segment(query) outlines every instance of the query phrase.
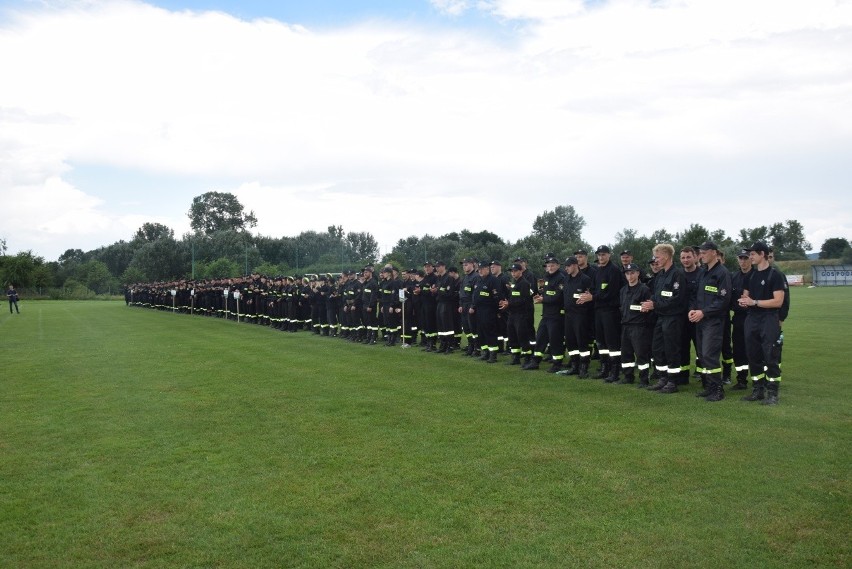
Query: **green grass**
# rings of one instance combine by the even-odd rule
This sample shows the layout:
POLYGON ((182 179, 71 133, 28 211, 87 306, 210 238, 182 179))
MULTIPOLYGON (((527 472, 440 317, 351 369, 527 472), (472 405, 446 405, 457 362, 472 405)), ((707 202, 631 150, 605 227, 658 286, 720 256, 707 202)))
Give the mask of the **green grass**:
POLYGON ((693 397, 696 386, 673 396, 483 363, 466 358, 360 345, 303 334, 286 334, 252 325, 131 308, 112 302, 22 302, 22 315, 0 315, 0 567, 848 567, 850 563, 850 396, 848 358, 852 289, 795 289, 792 315, 786 325, 781 404, 773 408, 741 402, 734 396, 714 405, 693 397))

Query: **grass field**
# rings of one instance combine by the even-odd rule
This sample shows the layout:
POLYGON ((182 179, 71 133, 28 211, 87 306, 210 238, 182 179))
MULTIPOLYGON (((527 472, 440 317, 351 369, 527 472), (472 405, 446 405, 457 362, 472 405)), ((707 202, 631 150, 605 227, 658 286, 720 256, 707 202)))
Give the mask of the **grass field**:
POLYGON ((0 314, 0 567, 656 567, 849 567, 852 529, 849 353, 852 306, 851 289, 795 289, 791 316, 785 327, 784 380, 778 407, 741 402, 737 394, 715 405, 693 397, 697 387, 669 396, 589 380, 585 381, 424 352, 354 344, 303 334, 287 334, 252 325, 132 308, 113 302, 21 302, 21 315, 0 314))

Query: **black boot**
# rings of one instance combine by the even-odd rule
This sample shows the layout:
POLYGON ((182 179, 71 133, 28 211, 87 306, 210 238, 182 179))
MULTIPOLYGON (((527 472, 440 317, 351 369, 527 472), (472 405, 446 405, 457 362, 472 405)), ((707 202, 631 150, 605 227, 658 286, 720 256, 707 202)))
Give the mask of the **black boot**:
POLYGON ((643 389, 649 387, 649 372, 646 368, 645 370, 640 371, 639 378, 639 383, 636 388, 643 389))
POLYGON ((538 370, 540 362, 541 362, 541 358, 537 356, 533 356, 532 359, 521 367, 522 370, 538 370))
POLYGON ((589 371, 588 369, 589 365, 588 361, 580 361, 578 368, 578 374, 577 372, 578 379, 587 379, 589 376, 589 371))
POLYGON ((562 358, 554 358, 551 367, 547 369, 547 373, 556 373, 562 370, 562 358))
POLYGON ((732 372, 732 363, 723 363, 722 377, 723 385, 731 384, 732 372))
POLYGON ((513 353, 512 355, 512 359, 505 364, 511 366, 515 365, 519 365, 521 361, 520 354, 518 353, 513 353))
POLYGON ((604 381, 607 383, 615 383, 619 381, 621 369, 620 357, 612 357, 612 355, 609 359, 609 373, 604 381))
POLYGON ((659 390, 659 393, 665 394, 669 394, 678 392, 678 389, 676 381, 674 378, 671 378, 667 381, 666 385, 659 390))
POLYGON ((759 380, 753 380, 753 390, 751 394, 747 396, 742 397, 741 400, 746 401, 761 401, 765 399, 765 386, 766 380, 761 379, 759 380))
POLYGON ((523 356, 522 360, 521 369, 524 369, 524 366, 526 366, 530 364, 532 357, 530 354, 527 354, 523 356))
POLYGON ((768 382, 766 389, 766 395, 765 399, 760 403, 763 405, 776 405, 780 402, 778 397, 780 384, 776 381, 771 381, 773 382, 768 382))
POLYGON ((696 397, 707 397, 713 393, 713 390, 709 381, 706 375, 702 373, 701 380, 702 390, 696 393, 696 397))
POLYGON ((746 390, 748 387, 747 372, 743 371, 738 371, 736 376, 737 381, 735 385, 730 390, 746 390))
POLYGON ((481 351, 481 354, 479 358, 482 361, 488 361, 488 360, 490 356, 491 350, 487 348, 483 348, 481 351))
POLYGON ((377 343, 378 332, 374 330, 370 332, 369 337, 367 343, 369 345, 376 345, 377 343))
POLYGON ((723 400, 725 396, 724 391, 724 386, 722 376, 716 374, 708 377, 708 385, 710 393, 705 397, 705 401, 711 402, 715 402, 723 400))
POLYGON ((570 357, 569 365, 568 369, 564 371, 566 371, 565 375, 577 375, 579 372, 579 356, 575 356, 570 357))
POLYGON ((489 355, 487 361, 490 364, 497 363, 497 350, 489 350, 489 355))
POLYGON ((665 387, 668 383, 668 378, 665 376, 669 375, 661 372, 656 384, 648 388, 651 391, 659 391, 665 387))
MULTIPOLYGON (((628 369, 624 374, 623 378, 618 381, 617 380, 617 384, 633 384, 635 381, 635 377, 634 372, 632 368, 628 368, 628 369)), ((647 383, 647 378, 646 381, 647 383)))
POLYGON ((600 367, 598 373, 593 377, 596 379, 606 379, 609 375, 609 357, 603 354, 600 358, 600 367))

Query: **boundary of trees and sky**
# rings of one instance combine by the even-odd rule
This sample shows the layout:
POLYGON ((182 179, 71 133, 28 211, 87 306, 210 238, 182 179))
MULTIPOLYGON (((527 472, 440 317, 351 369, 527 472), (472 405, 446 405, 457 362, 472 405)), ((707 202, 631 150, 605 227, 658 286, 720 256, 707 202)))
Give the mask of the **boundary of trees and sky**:
MULTIPOLYGON (((582 233, 587 221, 570 205, 560 205, 537 216, 528 235, 512 243, 489 231, 472 232, 466 229, 437 236, 427 235, 402 237, 389 252, 381 256, 377 240, 368 232, 345 231, 342 226, 328 226, 325 231, 304 231, 295 236, 273 237, 251 233, 258 221, 253 211, 247 212, 234 194, 212 191, 194 198, 188 213, 191 231, 175 239, 174 230, 160 223, 144 223, 128 241, 123 240, 89 251, 68 248, 56 261, 48 261, 31 250, 8 255, 5 238, 0 237, 0 275, 4 288, 10 283, 30 298, 110 298, 120 295, 125 286, 131 283, 229 278, 258 273, 269 276, 291 276, 356 270, 369 263, 389 263, 402 268, 419 267, 427 260, 443 260, 452 266, 465 256, 500 260, 506 263, 519 256, 534 260, 551 253, 563 257, 580 248, 592 251, 597 248, 583 239, 582 233)), ((672 234, 666 227, 644 236, 629 227, 617 232, 609 244, 616 253, 626 249, 635 253, 635 262, 645 263, 644 255, 657 243, 668 242, 679 248, 713 240, 727 253, 728 268, 736 269, 735 256, 741 246, 760 240, 772 245, 781 268, 789 274, 803 274, 806 284, 811 278, 810 265, 852 263, 852 243, 841 237, 827 239, 821 246, 818 261, 807 259, 811 244, 804 238, 804 227, 795 219, 740 230, 733 238, 720 229, 713 230, 696 223, 672 234)))

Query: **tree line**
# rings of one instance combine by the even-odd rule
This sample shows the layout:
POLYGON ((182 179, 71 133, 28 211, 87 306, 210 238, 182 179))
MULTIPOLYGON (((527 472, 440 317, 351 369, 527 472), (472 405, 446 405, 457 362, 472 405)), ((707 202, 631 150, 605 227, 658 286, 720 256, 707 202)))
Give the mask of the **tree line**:
MULTIPOLYGON (((437 236, 427 235, 403 237, 382 257, 376 239, 368 232, 346 232, 342 226, 328 226, 325 231, 305 231, 295 236, 273 237, 250 233, 257 223, 255 212, 247 212, 232 193, 208 192, 194 198, 188 213, 191 231, 178 239, 171 228, 159 223, 144 223, 128 241, 123 240, 91 251, 68 249, 56 261, 48 262, 30 250, 7 256, 5 240, 0 239, 0 275, 4 284, 13 283, 16 287, 40 290, 57 289, 76 291, 77 295, 118 293, 126 284, 184 279, 216 279, 259 273, 271 276, 337 272, 347 269, 358 269, 368 263, 391 263, 399 267, 421 267, 424 261, 444 260, 450 265, 469 255, 485 259, 498 259, 506 263, 517 257, 540 259, 550 252, 562 257, 580 248, 593 252, 595 248, 582 237, 586 221, 571 205, 560 205, 537 216, 528 235, 515 242, 508 241, 489 231, 472 232, 466 229, 437 236)), ((742 230, 733 238, 720 229, 710 229, 695 223, 674 234, 664 227, 646 235, 639 235, 635 229, 626 228, 616 233, 609 245, 616 253, 626 249, 635 253, 637 262, 658 243, 667 242, 678 248, 711 240, 728 252, 728 261, 734 269, 735 254, 740 246, 760 240, 773 245, 778 261, 804 259, 811 246, 805 239, 803 226, 796 219, 742 230)), ((852 243, 842 238, 832 238, 823 243, 820 258, 843 258, 852 263, 852 243)))

